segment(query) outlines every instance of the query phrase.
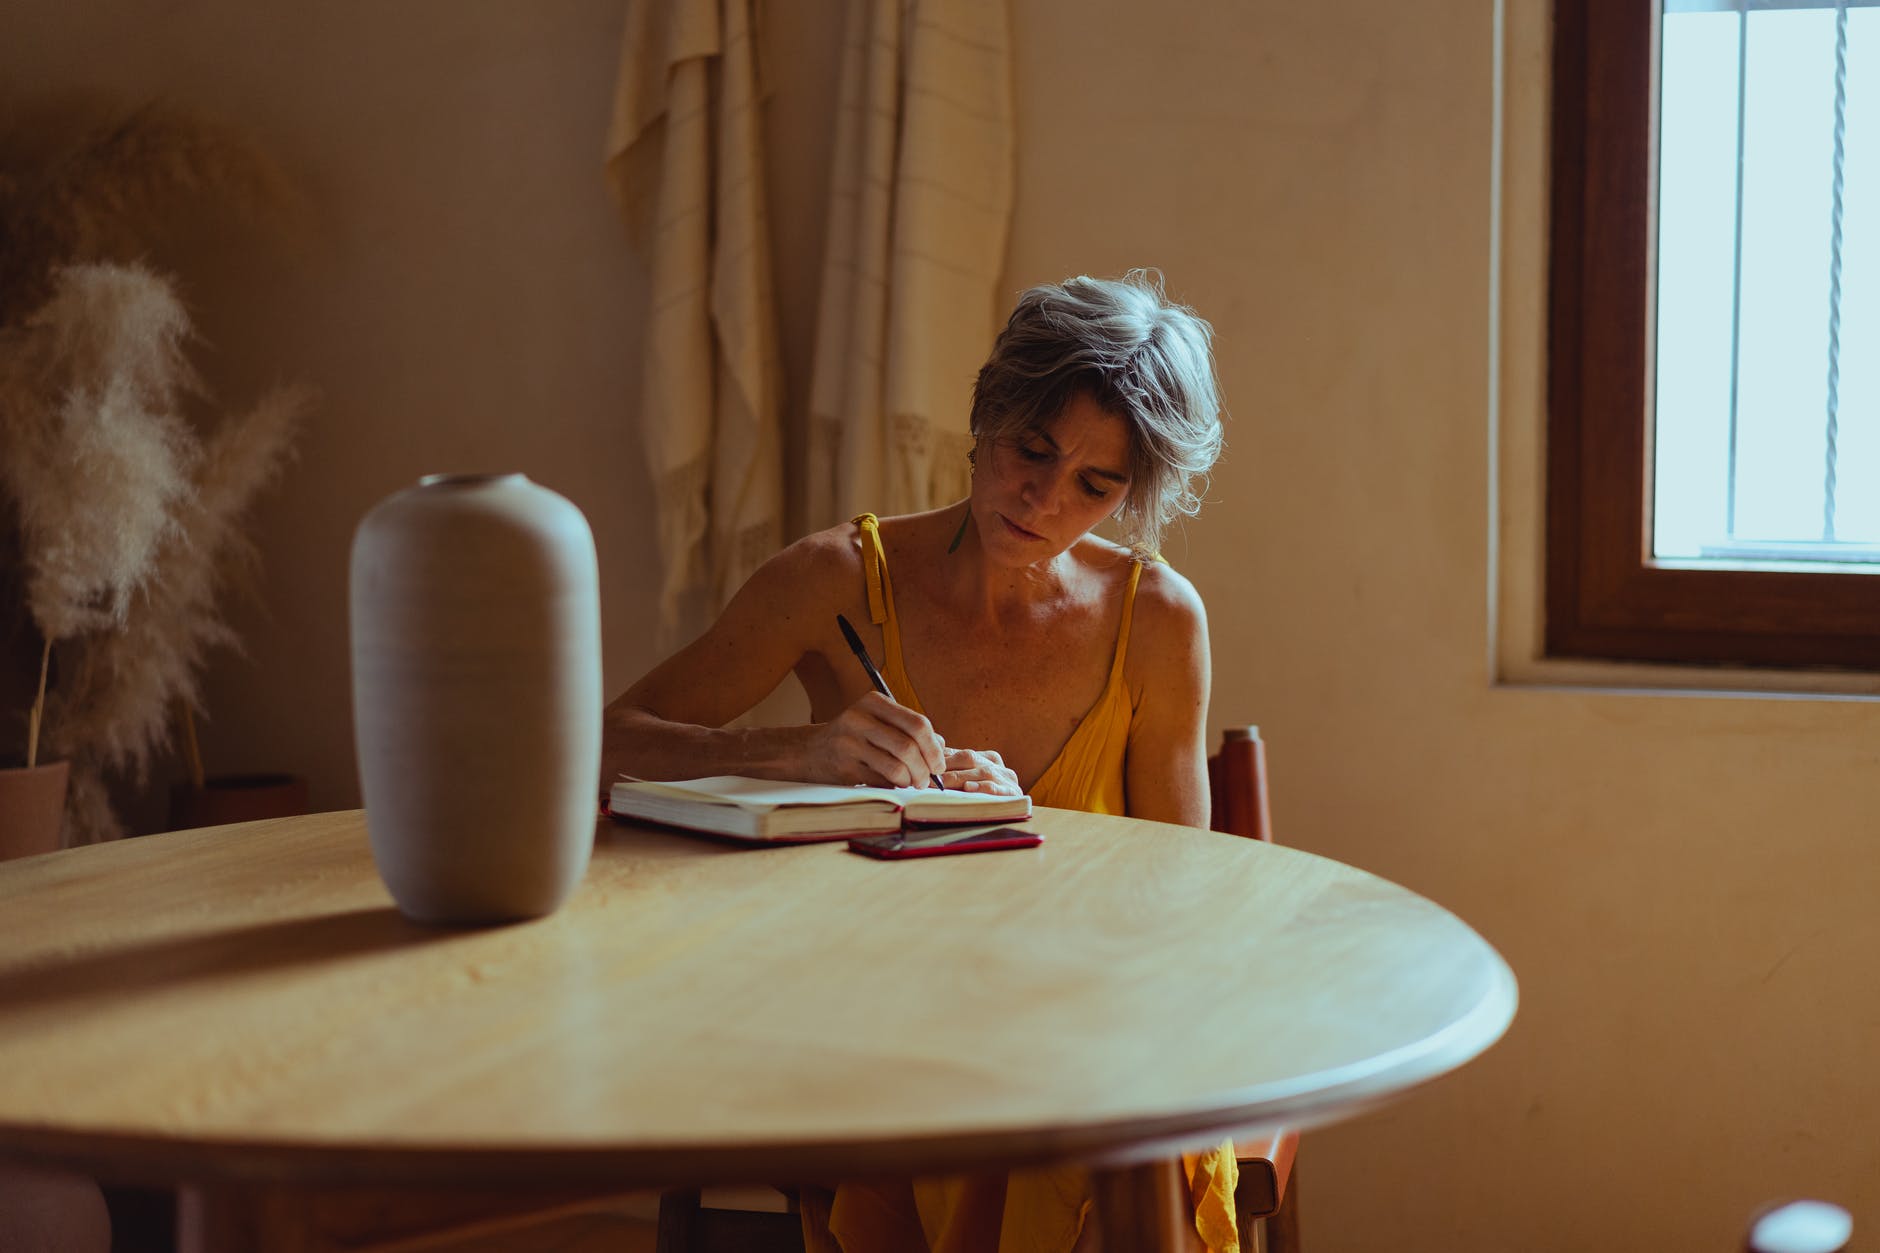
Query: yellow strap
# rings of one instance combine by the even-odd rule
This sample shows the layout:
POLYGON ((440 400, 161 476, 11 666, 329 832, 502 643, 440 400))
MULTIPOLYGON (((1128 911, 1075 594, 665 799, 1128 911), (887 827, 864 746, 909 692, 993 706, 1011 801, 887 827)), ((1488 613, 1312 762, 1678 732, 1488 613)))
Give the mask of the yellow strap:
POLYGON ((897 617, 894 610, 892 580, 886 566, 885 549, 880 537, 877 517, 872 514, 862 514, 853 519, 863 537, 865 580, 871 621, 881 628, 885 647, 881 669, 894 699, 917 712, 924 712, 905 669, 897 617))
POLYGON ((1143 566, 1141 561, 1132 562, 1132 568, 1115 649, 1110 677, 1111 685, 1120 682, 1130 633, 1134 602, 1143 566))
POLYGON ((859 527, 864 540, 863 551, 865 578, 871 623, 881 625, 887 619, 887 608, 883 590, 885 570, 885 554, 879 533, 877 516, 871 513, 864 513, 851 520, 859 527))

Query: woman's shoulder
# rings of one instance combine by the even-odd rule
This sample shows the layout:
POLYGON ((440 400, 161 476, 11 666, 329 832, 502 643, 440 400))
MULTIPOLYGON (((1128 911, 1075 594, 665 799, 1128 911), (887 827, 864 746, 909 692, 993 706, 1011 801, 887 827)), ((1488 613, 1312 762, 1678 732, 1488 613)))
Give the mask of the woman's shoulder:
POLYGON ((800 537, 768 558, 746 583, 744 590, 766 601, 794 602, 806 599, 818 600, 840 595, 860 580, 862 565, 860 529, 853 523, 845 523, 800 537))
POLYGON ((1198 612, 1202 608, 1199 594, 1190 580, 1165 561, 1154 557, 1141 559, 1142 571, 1138 587, 1138 602, 1171 612, 1198 612))
POLYGON ((930 546, 936 542, 944 543, 959 523, 958 507, 956 503, 923 512, 879 517, 876 521, 884 546, 891 550, 930 546))
MULTIPOLYGON (((785 586, 814 594, 827 590, 842 595, 861 584, 867 548, 871 545, 859 520, 851 520, 803 536, 773 555, 755 576, 773 587, 785 586)), ((930 535, 942 510, 924 514, 906 515, 876 519, 876 529, 892 570, 896 551, 904 553, 931 541, 930 535)))
POLYGON ((1199 594, 1189 579, 1163 560, 1121 549, 1123 562, 1139 566, 1131 630, 1153 647, 1176 643, 1194 637, 1205 629, 1205 609, 1199 594))
POLYGON ((1151 558, 1142 560, 1125 663, 1125 681, 1134 693, 1191 691, 1194 681, 1205 685, 1208 633, 1205 607, 1193 583, 1167 563, 1151 558))
POLYGON ((841 577, 858 574, 861 568, 866 541, 861 527, 856 521, 847 521, 806 535, 787 546, 774 558, 792 577, 841 577))
POLYGON ((1096 535, 1085 535, 1073 549, 1073 554, 1082 567, 1101 580, 1125 587, 1133 570, 1140 567, 1136 591, 1136 613, 1167 614, 1178 617, 1201 612, 1201 601, 1191 582, 1160 557, 1145 554, 1096 535))

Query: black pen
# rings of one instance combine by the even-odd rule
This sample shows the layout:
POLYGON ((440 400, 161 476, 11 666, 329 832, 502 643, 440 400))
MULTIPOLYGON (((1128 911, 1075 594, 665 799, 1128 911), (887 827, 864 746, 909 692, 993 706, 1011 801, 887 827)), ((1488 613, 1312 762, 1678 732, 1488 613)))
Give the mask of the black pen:
MULTIPOLYGON (((849 647, 861 663, 877 692, 891 701, 896 699, 872 661, 863 643, 845 616, 838 612, 836 619, 849 647)), ((946 790, 937 774, 930 774, 930 778, 936 788, 946 790)))

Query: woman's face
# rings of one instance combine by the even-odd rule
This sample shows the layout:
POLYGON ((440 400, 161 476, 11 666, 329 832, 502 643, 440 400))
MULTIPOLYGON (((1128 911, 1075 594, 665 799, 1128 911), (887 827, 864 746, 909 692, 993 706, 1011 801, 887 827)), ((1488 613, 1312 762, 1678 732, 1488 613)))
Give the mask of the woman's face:
POLYGON ((984 548, 997 562, 1020 565, 1031 564, 1060 554, 1120 506, 1128 488, 1130 433, 1126 420, 1102 410, 1088 394, 1076 393, 1057 418, 1037 430, 982 445, 973 481, 972 510, 984 548))

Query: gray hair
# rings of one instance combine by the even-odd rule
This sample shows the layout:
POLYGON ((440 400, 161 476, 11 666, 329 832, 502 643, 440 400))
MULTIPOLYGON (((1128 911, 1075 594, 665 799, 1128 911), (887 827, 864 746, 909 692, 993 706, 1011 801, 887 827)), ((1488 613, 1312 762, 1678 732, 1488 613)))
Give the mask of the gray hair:
POLYGON ((1164 528, 1177 515, 1192 516, 1199 511, 1207 475, 1223 447, 1221 408, 1211 354, 1212 327, 1191 309, 1166 300, 1160 273, 1136 268, 1117 281, 1079 276, 1024 291, 975 383, 969 428, 977 441, 1020 438, 1054 420, 1076 394, 1087 393, 1104 412, 1123 418, 1130 428, 1130 486, 1117 516, 1124 541, 1139 552, 1157 552, 1164 528))

